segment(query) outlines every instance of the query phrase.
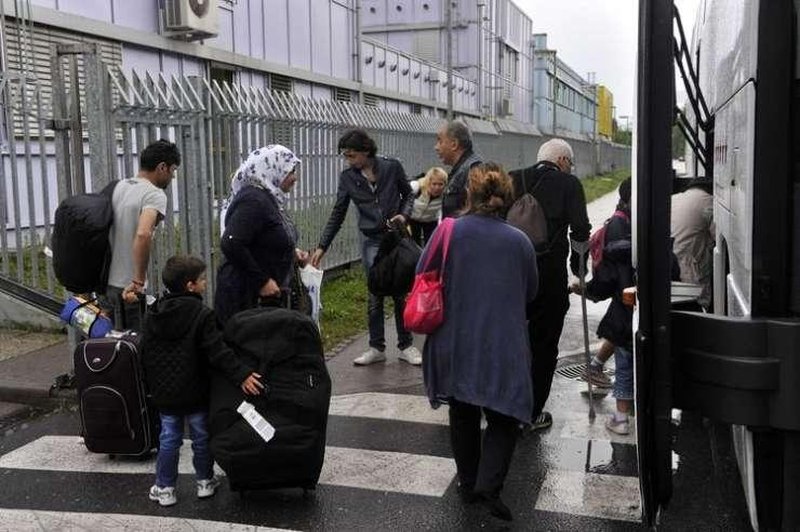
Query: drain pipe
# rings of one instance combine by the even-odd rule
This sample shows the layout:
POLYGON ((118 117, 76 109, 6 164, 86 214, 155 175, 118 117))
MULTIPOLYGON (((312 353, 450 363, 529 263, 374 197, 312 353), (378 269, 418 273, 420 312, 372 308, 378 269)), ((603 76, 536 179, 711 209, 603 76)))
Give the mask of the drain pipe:
POLYGON ((363 105, 364 101, 362 66, 363 49, 362 44, 361 13, 362 6, 361 0, 356 0, 355 5, 355 12, 354 16, 355 24, 355 40, 356 38, 354 57, 354 72, 355 80, 358 84, 358 103, 363 105))

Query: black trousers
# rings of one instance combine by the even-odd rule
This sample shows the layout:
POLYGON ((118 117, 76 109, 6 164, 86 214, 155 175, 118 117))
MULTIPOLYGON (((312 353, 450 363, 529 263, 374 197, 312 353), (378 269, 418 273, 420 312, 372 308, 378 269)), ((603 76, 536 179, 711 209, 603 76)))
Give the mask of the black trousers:
POLYGON ((539 291, 536 298, 528 309, 529 325, 529 334, 532 356, 531 368, 534 398, 534 405, 532 415, 532 421, 542 412, 549 396, 558 356, 558 346, 569 304, 569 294, 567 286, 566 258, 558 264, 552 264, 553 261, 539 261, 539 291))
POLYGON ((438 221, 426 222, 419 222, 411 219, 409 223, 413 240, 423 247, 427 244, 434 231, 438 225, 438 221))
POLYGON ((461 484, 477 493, 489 496, 499 495, 508 471, 520 430, 520 421, 489 409, 453 400, 449 400, 449 411, 451 443, 461 484), (481 410, 486 415, 487 427, 483 436, 481 436, 481 410))

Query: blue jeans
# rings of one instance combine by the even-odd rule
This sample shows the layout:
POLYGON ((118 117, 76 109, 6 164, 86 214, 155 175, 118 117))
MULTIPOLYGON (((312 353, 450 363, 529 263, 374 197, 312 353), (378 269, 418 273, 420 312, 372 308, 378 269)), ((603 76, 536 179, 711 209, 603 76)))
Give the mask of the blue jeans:
MULTIPOLYGON (((384 316, 384 297, 369 293, 368 304, 369 346, 380 351, 385 351, 384 316)), ((393 296, 394 306, 394 314, 398 340, 398 348, 402 350, 412 345, 413 337, 404 327, 403 314, 405 302, 405 296, 393 296)), ((366 237, 361 234, 362 254, 362 261, 367 277, 371 267, 375 260, 381 241, 381 237, 366 237)))
POLYGON ((179 453, 183 440, 184 418, 188 421, 193 453, 193 463, 198 481, 213 478, 213 459, 209 450, 208 416, 207 412, 203 411, 184 416, 176 415, 160 414, 161 424, 161 431, 159 439, 159 447, 156 464, 156 485, 162 488, 176 486, 178 473, 179 453))
POLYGON ((627 349, 618 346, 614 348, 615 368, 615 377, 613 394, 616 399, 625 400, 634 400, 634 376, 633 353, 627 349))

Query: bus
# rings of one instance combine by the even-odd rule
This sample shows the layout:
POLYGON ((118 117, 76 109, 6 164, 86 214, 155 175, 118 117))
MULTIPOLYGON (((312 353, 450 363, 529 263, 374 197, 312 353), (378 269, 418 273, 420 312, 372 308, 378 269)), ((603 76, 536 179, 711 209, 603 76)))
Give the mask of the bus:
POLYGON ((694 411, 711 420, 729 425, 751 524, 754 530, 800 530, 800 263, 800 54, 798 50, 798 15, 800 0, 701 0, 692 36, 688 40, 672 0, 640 0, 637 69, 637 118, 635 134, 634 261, 638 270, 637 311, 634 316, 638 456, 644 521, 652 527, 672 496, 671 410, 694 411), (675 310, 671 296, 670 199, 673 187, 671 164, 671 131, 677 116, 686 132, 692 155, 686 159, 689 170, 712 179, 716 233, 714 256, 714 313, 675 310), (680 72, 688 94, 687 110, 676 111, 674 72, 680 72))

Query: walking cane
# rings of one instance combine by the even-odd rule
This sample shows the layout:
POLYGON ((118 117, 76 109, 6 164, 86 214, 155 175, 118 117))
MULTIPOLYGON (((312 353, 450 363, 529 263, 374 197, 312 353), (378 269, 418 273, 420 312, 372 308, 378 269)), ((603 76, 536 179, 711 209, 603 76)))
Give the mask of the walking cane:
MULTIPOLYGON (((580 253, 579 264, 579 275, 582 315, 585 358, 587 374, 586 380, 587 384, 589 400, 589 419, 594 420, 596 416, 593 399, 593 388, 591 380, 588 374, 588 370, 590 365, 591 359, 589 343, 588 320, 586 298, 586 280, 585 282, 586 269, 585 252, 580 253)), ((575 252, 575 246, 572 251, 575 252)))

